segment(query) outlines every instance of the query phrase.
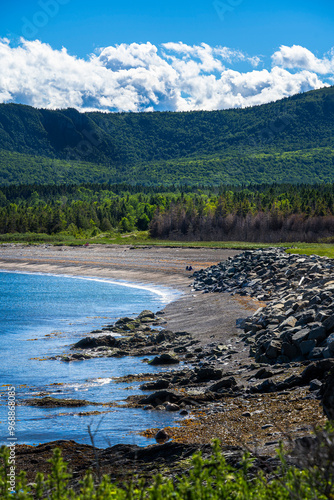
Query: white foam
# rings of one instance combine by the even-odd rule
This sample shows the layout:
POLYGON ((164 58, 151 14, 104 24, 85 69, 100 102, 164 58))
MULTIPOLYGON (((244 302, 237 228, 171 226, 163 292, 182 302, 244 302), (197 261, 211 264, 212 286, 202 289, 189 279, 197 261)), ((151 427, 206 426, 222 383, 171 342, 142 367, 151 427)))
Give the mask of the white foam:
POLYGON ((146 284, 142 283, 130 282, 123 280, 116 280, 105 278, 87 276, 60 274, 49 273, 45 272, 29 271, 9 270, 1 269, 0 273, 5 273, 20 274, 31 275, 50 276, 58 278, 65 278, 99 282, 108 284, 130 288, 134 288, 148 291, 157 295, 161 297, 162 301, 166 304, 175 300, 183 294, 180 291, 170 288, 153 284, 146 284))

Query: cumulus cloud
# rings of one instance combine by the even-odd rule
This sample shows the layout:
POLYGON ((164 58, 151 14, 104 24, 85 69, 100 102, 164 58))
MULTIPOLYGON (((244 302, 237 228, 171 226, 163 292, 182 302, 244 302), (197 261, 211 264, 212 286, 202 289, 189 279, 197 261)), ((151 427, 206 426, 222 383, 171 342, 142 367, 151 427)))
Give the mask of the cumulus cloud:
POLYGON ((109 111, 140 111, 167 110, 176 111, 225 109, 265 103, 301 92, 326 86, 333 81, 334 53, 329 54, 319 59, 307 49, 299 46, 288 47, 282 46, 272 57, 272 67, 268 69, 257 69, 261 61, 260 57, 247 55, 240 51, 221 46, 215 48, 205 44, 191 46, 183 43, 165 43, 158 47, 148 42, 140 44, 136 43, 105 47, 84 59, 70 55, 66 49, 54 50, 50 45, 37 41, 22 40, 18 46, 12 46, 8 39, 0 39, 0 102, 17 102, 50 109, 72 107, 82 111, 94 110, 109 111), (240 63, 246 68, 242 71, 233 68, 240 63))
POLYGON ((284 45, 280 47, 279 51, 275 52, 272 57, 273 65, 281 66, 290 69, 303 69, 324 75, 331 73, 334 73, 334 57, 333 50, 331 50, 328 57, 324 57, 321 59, 317 58, 312 52, 302 46, 296 45, 289 47, 284 45))

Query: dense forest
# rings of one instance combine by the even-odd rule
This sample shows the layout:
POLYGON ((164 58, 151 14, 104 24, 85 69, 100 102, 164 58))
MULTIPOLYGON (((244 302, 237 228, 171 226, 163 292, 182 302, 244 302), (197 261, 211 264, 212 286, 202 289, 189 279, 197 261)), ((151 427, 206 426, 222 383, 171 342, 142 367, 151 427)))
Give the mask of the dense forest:
POLYGON ((149 230, 151 236, 163 239, 184 240, 206 240, 267 242, 304 241, 309 242, 334 238, 334 184, 312 186, 285 184, 244 186, 236 187, 223 185, 214 187, 186 187, 170 186, 167 191, 162 185, 153 187, 119 184, 84 184, 86 185, 10 186, 0 188, 0 234, 21 233, 69 234, 75 237, 96 236, 102 233, 125 233, 137 230, 142 231, 149 230))
POLYGON ((0 104, 0 185, 18 184, 107 183, 135 183, 147 185, 167 184, 218 185, 223 183, 236 185, 274 182, 287 183, 319 183, 334 182, 334 150, 333 146, 334 106, 334 86, 301 94, 272 103, 249 108, 218 111, 131 113, 80 113, 74 109, 54 110, 36 109, 28 106, 13 104, 0 104))

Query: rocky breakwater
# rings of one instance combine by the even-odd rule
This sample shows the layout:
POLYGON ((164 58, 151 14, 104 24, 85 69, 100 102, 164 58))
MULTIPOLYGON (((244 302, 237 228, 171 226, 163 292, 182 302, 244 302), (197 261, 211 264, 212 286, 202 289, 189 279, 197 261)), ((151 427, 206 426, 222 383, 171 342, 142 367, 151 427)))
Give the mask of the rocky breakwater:
POLYGON ((262 301, 268 301, 267 306, 261 308, 243 322, 244 333, 241 338, 250 346, 250 354, 258 363, 288 363, 292 361, 319 360, 334 357, 334 264, 332 260, 325 257, 286 254, 283 249, 272 248, 245 252, 225 262, 194 273, 194 289, 206 292, 226 292, 252 296, 262 301))
POLYGON ((268 301, 267 305, 257 310, 253 315, 242 322, 244 332, 241 336, 244 342, 250 346, 250 355, 260 364, 280 365, 286 370, 293 368, 294 373, 285 380, 278 383, 268 379, 256 387, 251 388, 251 392, 263 393, 286 390, 307 385, 315 397, 320 397, 324 411, 328 418, 332 419, 334 415, 334 266, 333 260, 325 257, 286 254, 283 249, 272 248, 253 251, 247 251, 234 258, 207 269, 194 273, 194 289, 206 292, 226 292, 252 296, 263 301, 268 301), (307 365, 301 374, 300 367, 307 365))

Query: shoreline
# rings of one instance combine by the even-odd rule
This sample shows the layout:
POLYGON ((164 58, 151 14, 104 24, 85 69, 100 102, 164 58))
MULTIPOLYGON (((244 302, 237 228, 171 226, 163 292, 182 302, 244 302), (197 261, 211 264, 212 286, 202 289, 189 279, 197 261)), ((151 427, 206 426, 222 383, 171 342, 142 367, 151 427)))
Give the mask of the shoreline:
POLYGON ((51 247, 47 245, 41 245, 28 247, 23 244, 0 246, 0 271, 28 272, 57 275, 69 275, 74 277, 95 278, 123 281, 172 289, 183 294, 169 303, 164 309, 167 329, 187 330, 197 338, 204 342, 209 339, 221 335, 223 342, 229 336, 237 334, 235 320, 257 310, 259 306, 258 301, 231 297, 227 294, 221 295, 192 293, 190 285, 192 272, 185 271, 187 265, 192 265, 194 271, 205 268, 239 254, 239 250, 213 249, 173 248, 167 249, 163 247, 143 248, 92 245, 88 247, 51 247), (224 325, 220 320, 224 316, 224 325))
MULTIPOLYGON (((18 246, 5 256, 0 250, 0 269, 11 267, 16 270, 29 269, 60 274, 83 275, 83 268, 90 276, 97 271, 105 276, 120 275, 122 268, 128 279, 135 276, 142 281, 170 287, 183 291, 183 296, 165 306, 162 323, 164 330, 189 333, 196 345, 186 352, 191 355, 194 368, 180 376, 181 389, 170 379, 172 392, 184 391, 189 400, 176 396, 191 415, 180 428, 167 428, 168 435, 174 440, 161 445, 149 445, 143 448, 129 445, 117 445, 106 450, 98 449, 102 456, 109 453, 109 459, 115 452, 122 461, 130 451, 136 458, 139 453, 154 454, 159 449, 162 456, 178 446, 181 453, 208 445, 214 435, 219 435, 228 449, 250 445, 264 456, 273 456, 279 440, 287 437, 285 430, 299 422, 302 410, 303 427, 297 426, 293 437, 305 435, 314 422, 323 422, 317 400, 309 399, 307 391, 304 387, 288 390, 284 395, 277 397, 276 393, 260 394, 245 391, 251 380, 255 381, 263 367, 249 357, 249 348, 240 338, 241 330, 236 327, 236 320, 248 318, 261 306, 266 304, 248 296, 232 295, 225 293, 203 293, 190 287, 189 274, 184 271, 185 263, 193 265, 195 271, 241 253, 236 251, 195 250, 175 253, 175 249, 141 249, 137 252, 127 248, 120 263, 118 249, 100 249, 96 249, 96 260, 91 250, 89 263, 84 249, 68 253, 65 259, 56 259, 54 249, 50 257, 47 247, 39 254, 36 248, 30 253, 18 246), (199 383, 196 374, 204 366, 221 373, 230 385, 226 392, 213 394, 210 390, 213 383, 210 378, 199 383), (157 270, 157 262, 160 266, 166 262, 165 268, 157 270), (135 269, 129 270, 132 265, 135 269)), ((69 460, 74 469, 82 470, 79 457, 84 447, 88 455, 92 453, 92 447, 69 441, 57 442, 31 447, 22 444, 18 449, 18 465, 33 474, 29 464, 30 457, 34 457, 44 472, 43 460, 51 457, 52 446, 59 446, 63 451, 65 460, 69 460)), ((291 365, 290 369, 271 368, 271 376, 279 383, 288 377, 299 373, 302 367, 291 365)), ((177 339, 163 343, 156 353, 180 345, 177 339)), ((146 429, 144 436, 153 438, 158 429, 146 429)), ((129 461, 127 472, 135 471, 138 463, 129 461)), ((130 398, 127 404, 142 405, 138 397, 130 398)), ((162 377, 163 373, 157 373, 150 380, 162 377)))

